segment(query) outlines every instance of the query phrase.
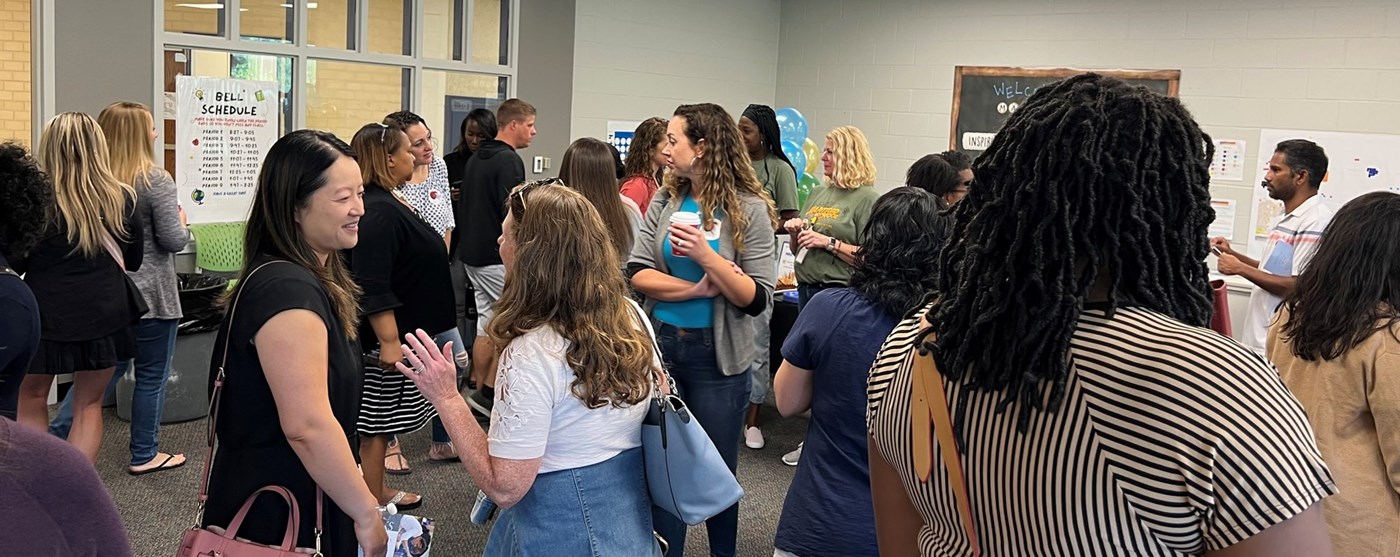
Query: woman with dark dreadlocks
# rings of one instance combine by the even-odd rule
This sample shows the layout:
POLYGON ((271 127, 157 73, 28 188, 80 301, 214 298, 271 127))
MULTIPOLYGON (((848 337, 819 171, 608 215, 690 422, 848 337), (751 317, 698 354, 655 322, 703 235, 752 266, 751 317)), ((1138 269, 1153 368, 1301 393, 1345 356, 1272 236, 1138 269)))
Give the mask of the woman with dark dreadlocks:
MULTIPOLYGON (((747 150, 756 176, 762 184, 765 191, 773 201, 781 219, 796 218, 799 209, 795 167, 779 147, 780 133, 773 108, 765 105, 752 104, 747 107, 738 121, 738 128, 747 150)), ((755 321, 755 334, 757 353, 750 376, 752 383, 744 429, 745 445, 752 449, 762 449, 766 444, 760 428, 759 411, 769 392, 772 378, 770 360, 770 327, 773 307, 770 303, 755 321)), ((774 251, 773 258, 776 267, 778 254, 774 251)))
POLYGON ((1020 555, 1245 556, 1331 556, 1320 500, 1337 490, 1298 404, 1266 361, 1248 349, 1205 328, 1212 308, 1207 283, 1210 142, 1180 102, 1098 74, 1084 74, 1041 88, 1011 117, 975 165, 978 183, 954 214, 953 242, 942 253, 935 299, 894 328, 872 367, 867 388, 871 484, 882 556, 1020 555))

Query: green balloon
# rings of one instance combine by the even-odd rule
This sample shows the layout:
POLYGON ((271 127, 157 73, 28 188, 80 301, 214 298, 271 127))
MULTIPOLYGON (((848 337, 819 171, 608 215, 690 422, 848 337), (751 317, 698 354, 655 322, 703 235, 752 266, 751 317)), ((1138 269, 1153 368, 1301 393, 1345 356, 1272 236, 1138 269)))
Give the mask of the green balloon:
POLYGON ((798 181, 797 190, 799 200, 799 204, 805 208, 807 198, 812 191, 821 184, 820 180, 808 172, 804 172, 798 181))

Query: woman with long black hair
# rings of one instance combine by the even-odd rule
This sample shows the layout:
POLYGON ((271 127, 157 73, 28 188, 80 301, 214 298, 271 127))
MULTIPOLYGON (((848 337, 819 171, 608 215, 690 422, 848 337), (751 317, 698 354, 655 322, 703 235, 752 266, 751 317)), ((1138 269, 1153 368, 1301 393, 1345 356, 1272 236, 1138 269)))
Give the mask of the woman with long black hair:
POLYGON ((1400 552, 1400 504, 1400 380, 1400 272, 1400 195, 1376 191, 1357 198, 1338 210, 1324 233, 1315 256, 1297 280, 1297 287, 1283 305, 1267 339, 1267 351, 1283 380, 1306 410, 1320 449, 1337 481, 1339 493, 1323 502, 1336 556, 1395 555, 1400 552))

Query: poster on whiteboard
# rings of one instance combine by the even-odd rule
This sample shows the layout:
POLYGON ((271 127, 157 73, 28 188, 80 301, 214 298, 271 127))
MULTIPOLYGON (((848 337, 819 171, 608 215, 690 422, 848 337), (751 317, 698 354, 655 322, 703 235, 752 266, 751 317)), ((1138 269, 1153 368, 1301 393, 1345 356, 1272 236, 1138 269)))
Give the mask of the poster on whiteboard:
POLYGON ((176 181, 180 202, 191 224, 245 221, 251 205, 261 161, 278 137, 280 111, 277 85, 271 82, 202 77, 176 76, 176 181))
MULTIPOLYGON (((1261 131, 1256 167, 1255 185, 1262 181, 1269 161, 1277 144, 1288 139, 1306 139, 1314 142, 1323 148, 1329 158, 1329 167, 1319 191, 1323 201, 1335 211, 1348 202, 1363 194, 1375 191, 1400 192, 1400 135, 1265 129, 1261 131)), ((1283 202, 1271 199, 1264 188, 1255 186, 1250 216, 1250 232, 1248 240, 1248 253, 1257 258, 1262 252, 1271 228, 1283 214, 1283 202)))

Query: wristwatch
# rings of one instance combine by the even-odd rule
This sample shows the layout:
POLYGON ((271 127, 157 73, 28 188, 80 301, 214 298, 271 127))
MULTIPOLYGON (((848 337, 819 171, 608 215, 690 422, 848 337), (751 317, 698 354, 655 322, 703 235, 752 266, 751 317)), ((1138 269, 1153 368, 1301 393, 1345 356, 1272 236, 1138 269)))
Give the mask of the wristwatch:
POLYGON ((833 237, 829 237, 828 251, 836 251, 839 241, 833 237))

